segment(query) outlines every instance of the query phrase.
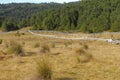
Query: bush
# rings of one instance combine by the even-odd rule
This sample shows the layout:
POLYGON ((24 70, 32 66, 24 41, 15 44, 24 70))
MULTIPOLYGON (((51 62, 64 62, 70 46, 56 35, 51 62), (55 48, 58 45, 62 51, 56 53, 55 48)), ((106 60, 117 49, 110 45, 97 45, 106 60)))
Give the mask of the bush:
POLYGON ((18 43, 13 41, 12 40, 9 44, 7 51, 7 53, 14 54, 18 55, 23 56, 24 54, 22 46, 18 43))
POLYGON ((38 76, 39 80, 51 80, 52 78, 52 74, 53 74, 51 65, 49 61, 49 60, 46 59, 48 58, 43 58, 39 61, 37 61, 37 66, 38 76))

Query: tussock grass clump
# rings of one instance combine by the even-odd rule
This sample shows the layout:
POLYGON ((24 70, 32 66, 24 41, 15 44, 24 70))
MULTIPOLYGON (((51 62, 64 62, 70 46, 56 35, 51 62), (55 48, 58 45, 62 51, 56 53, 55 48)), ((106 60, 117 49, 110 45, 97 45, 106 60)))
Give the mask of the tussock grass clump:
POLYGON ((22 42, 22 45, 25 45, 25 42, 22 42))
POLYGON ((73 43, 69 41, 70 42, 66 42, 64 43, 65 47, 67 47, 73 43))
POLYGON ((39 44, 38 42, 34 44, 34 48, 36 48, 40 47, 40 42, 39 44))
POLYGON ((21 35, 19 31, 18 30, 15 34, 15 36, 16 36, 20 37, 21 35))
POLYGON ((92 55, 83 49, 79 49, 75 51, 76 55, 76 57, 77 61, 83 63, 88 62, 94 57, 92 55))
POLYGON ((54 42, 53 44, 52 42, 51 47, 54 48, 56 47, 54 42))
POLYGON ((52 67, 49 61, 46 57, 43 57, 41 60, 37 61, 37 72, 38 80, 51 80, 52 78, 53 70, 52 72, 52 67))
POLYGON ((6 55, 6 53, 1 50, 0 51, 0 57, 2 55, 6 55))
POLYGON ((3 40, 1 38, 0 40, 0 44, 2 44, 3 40))
POLYGON ((19 36, 24 35, 26 34, 24 33, 20 33, 18 30, 15 34, 15 36, 21 37, 19 36))
POLYGON ((39 51, 42 53, 46 53, 50 52, 50 50, 49 46, 45 44, 46 45, 42 45, 42 49, 39 51))
POLYGON ((83 47, 85 49, 89 49, 88 45, 86 44, 84 44, 83 47))
POLYGON ((10 41, 7 51, 7 53, 12 54, 23 56, 24 54, 22 46, 18 43, 14 41, 10 41))

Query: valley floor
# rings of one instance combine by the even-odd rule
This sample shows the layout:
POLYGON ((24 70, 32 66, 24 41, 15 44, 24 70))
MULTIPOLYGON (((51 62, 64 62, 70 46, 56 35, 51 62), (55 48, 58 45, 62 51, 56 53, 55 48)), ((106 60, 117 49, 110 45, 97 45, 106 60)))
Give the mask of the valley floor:
MULTIPOLYGON (((0 43, 0 80, 35 80, 34 78, 37 73, 36 66, 36 60, 38 60, 42 58, 43 57, 43 53, 39 50, 41 50, 43 45, 48 45, 50 49, 50 51, 46 53, 50 56, 49 57, 48 60, 51 62, 53 70, 53 75, 52 79, 55 80, 119 80, 120 78, 120 47, 119 43, 118 45, 100 41, 93 41, 75 40, 76 41, 70 40, 64 40, 54 39, 43 37, 34 36, 27 32, 26 33, 18 35, 17 33, 1 34, 0 35, 0 39, 4 40, 3 41, 1 45, 0 43), (11 53, 12 54, 7 54, 6 52, 7 48, 7 44, 11 41, 15 41, 22 45, 24 52, 27 55, 25 56, 17 56, 11 53), (76 51, 83 48, 85 44, 86 45, 89 46, 87 47, 89 48, 84 50, 91 55, 92 55, 92 59, 86 62, 78 62, 76 58, 76 51), (40 45, 36 47, 36 44, 38 44, 40 45), (6 55, 3 54, 6 53, 6 55)), ((109 35, 94 35, 94 36, 99 37, 103 37, 111 38, 111 36, 109 35)), ((114 35, 113 33, 112 37, 116 38, 120 38, 120 34, 114 35)))

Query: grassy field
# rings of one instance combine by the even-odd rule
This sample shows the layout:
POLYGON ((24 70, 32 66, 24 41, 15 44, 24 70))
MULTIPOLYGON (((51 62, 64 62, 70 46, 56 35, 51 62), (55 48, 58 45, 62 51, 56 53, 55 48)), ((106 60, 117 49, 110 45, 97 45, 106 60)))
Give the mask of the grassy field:
MULTIPOLYGON (((0 34, 0 38, 2 41, 0 45, 0 80, 36 80, 37 70, 36 66, 37 66, 36 62, 43 58, 43 55, 47 55, 46 60, 50 61, 52 68, 53 73, 52 78, 52 80, 120 80, 120 45, 113 44, 105 42, 99 41, 77 41, 67 40, 68 41, 63 40, 47 38, 42 37, 34 36, 28 33, 23 34, 15 33, 11 33, 9 34, 0 34), (19 56, 12 53, 10 53, 7 51, 10 43, 12 42, 16 42, 22 46, 25 56, 19 56), (47 48, 45 47, 46 45, 47 47, 47 48), (42 49, 45 48, 45 50, 42 49), (49 47, 49 51, 48 49, 49 47)), ((118 39, 120 36, 119 34, 115 35, 113 34, 107 35, 101 34, 103 35, 92 35, 92 36, 109 38, 113 37, 118 39)))

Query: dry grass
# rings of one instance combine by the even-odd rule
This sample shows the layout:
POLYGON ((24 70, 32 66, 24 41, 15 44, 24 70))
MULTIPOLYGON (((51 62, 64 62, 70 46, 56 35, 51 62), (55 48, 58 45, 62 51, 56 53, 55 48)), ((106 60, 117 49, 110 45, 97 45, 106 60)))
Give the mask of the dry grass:
POLYGON ((37 42, 34 44, 34 48, 39 48, 40 47, 40 43, 37 42))
POLYGON ((24 51, 21 45, 18 43, 14 41, 10 41, 9 44, 8 48, 6 52, 6 53, 11 54, 20 55, 18 56, 23 56, 24 55, 24 51))
POLYGON ((0 40, 0 44, 2 44, 3 40, 1 38, 0 40))
POLYGON ((42 45, 42 49, 39 51, 42 53, 49 53, 50 51, 50 49, 48 45, 47 44, 43 44, 45 45, 42 45))
POLYGON ((88 53, 88 52, 81 48, 79 50, 78 48, 75 52, 76 54, 76 58, 78 62, 82 62, 83 63, 88 62, 93 59, 93 58, 92 54, 88 53))
MULTIPOLYGON (((49 60, 51 64, 52 62, 52 66, 54 66, 52 74, 52 80, 119 80, 120 78, 120 74, 119 76, 120 70, 120 62, 119 64, 120 58, 120 45, 111 44, 106 42, 94 41, 74 41, 70 42, 73 44, 68 44, 68 46, 66 48, 64 43, 69 43, 69 41, 54 39, 40 37, 34 36, 28 33, 25 33, 25 35, 20 37, 18 37, 11 33, 12 34, 0 34, 0 39, 4 40, 3 41, 3 42, 0 46, 0 57, 4 56, 8 56, 8 53, 7 55, 3 53, 7 50, 7 47, 4 47, 6 43, 10 41, 14 41, 14 40, 21 45, 24 50, 24 52, 37 53, 41 53, 40 50, 41 49, 43 48, 42 45, 38 48, 34 48, 33 46, 36 42, 40 42, 40 44, 48 45, 46 46, 49 47, 50 51, 45 48, 47 54, 48 53, 50 52, 52 54, 49 54, 49 60), (87 63, 76 63, 76 56, 74 55, 79 55, 79 58, 81 55, 89 56, 88 54, 93 55, 91 56, 95 59, 91 61, 92 60, 87 61, 87 63), (88 47, 88 49, 83 48, 84 44, 82 43, 86 43, 88 47), (55 44, 55 48, 52 48, 51 43, 53 43, 55 44), (78 52, 82 52, 85 54, 80 53, 78 52), (25 45, 23 45, 23 43, 24 41, 25 45), (83 49, 83 51, 81 50, 78 49, 83 49)), ((22 57, 18 56, 14 56, 13 58, 9 58, 1 60, 0 61, 0 80, 30 80, 31 75, 32 75, 38 71, 36 68, 37 66, 35 60, 40 60, 45 55, 38 55, 36 54, 34 55, 22 57)), ((119 35, 115 36, 114 34, 113 37, 118 38, 119 38, 119 35)), ((105 37, 107 35, 103 35, 105 37)), ((96 35, 94 36, 98 36, 99 35, 96 35)), ((103 36, 102 35, 100 36, 99 37, 103 36)))
POLYGON ((48 58, 47 56, 46 58, 45 54, 40 60, 37 60, 37 74, 38 80, 51 80, 52 78, 53 71, 52 70, 52 66, 48 58))

